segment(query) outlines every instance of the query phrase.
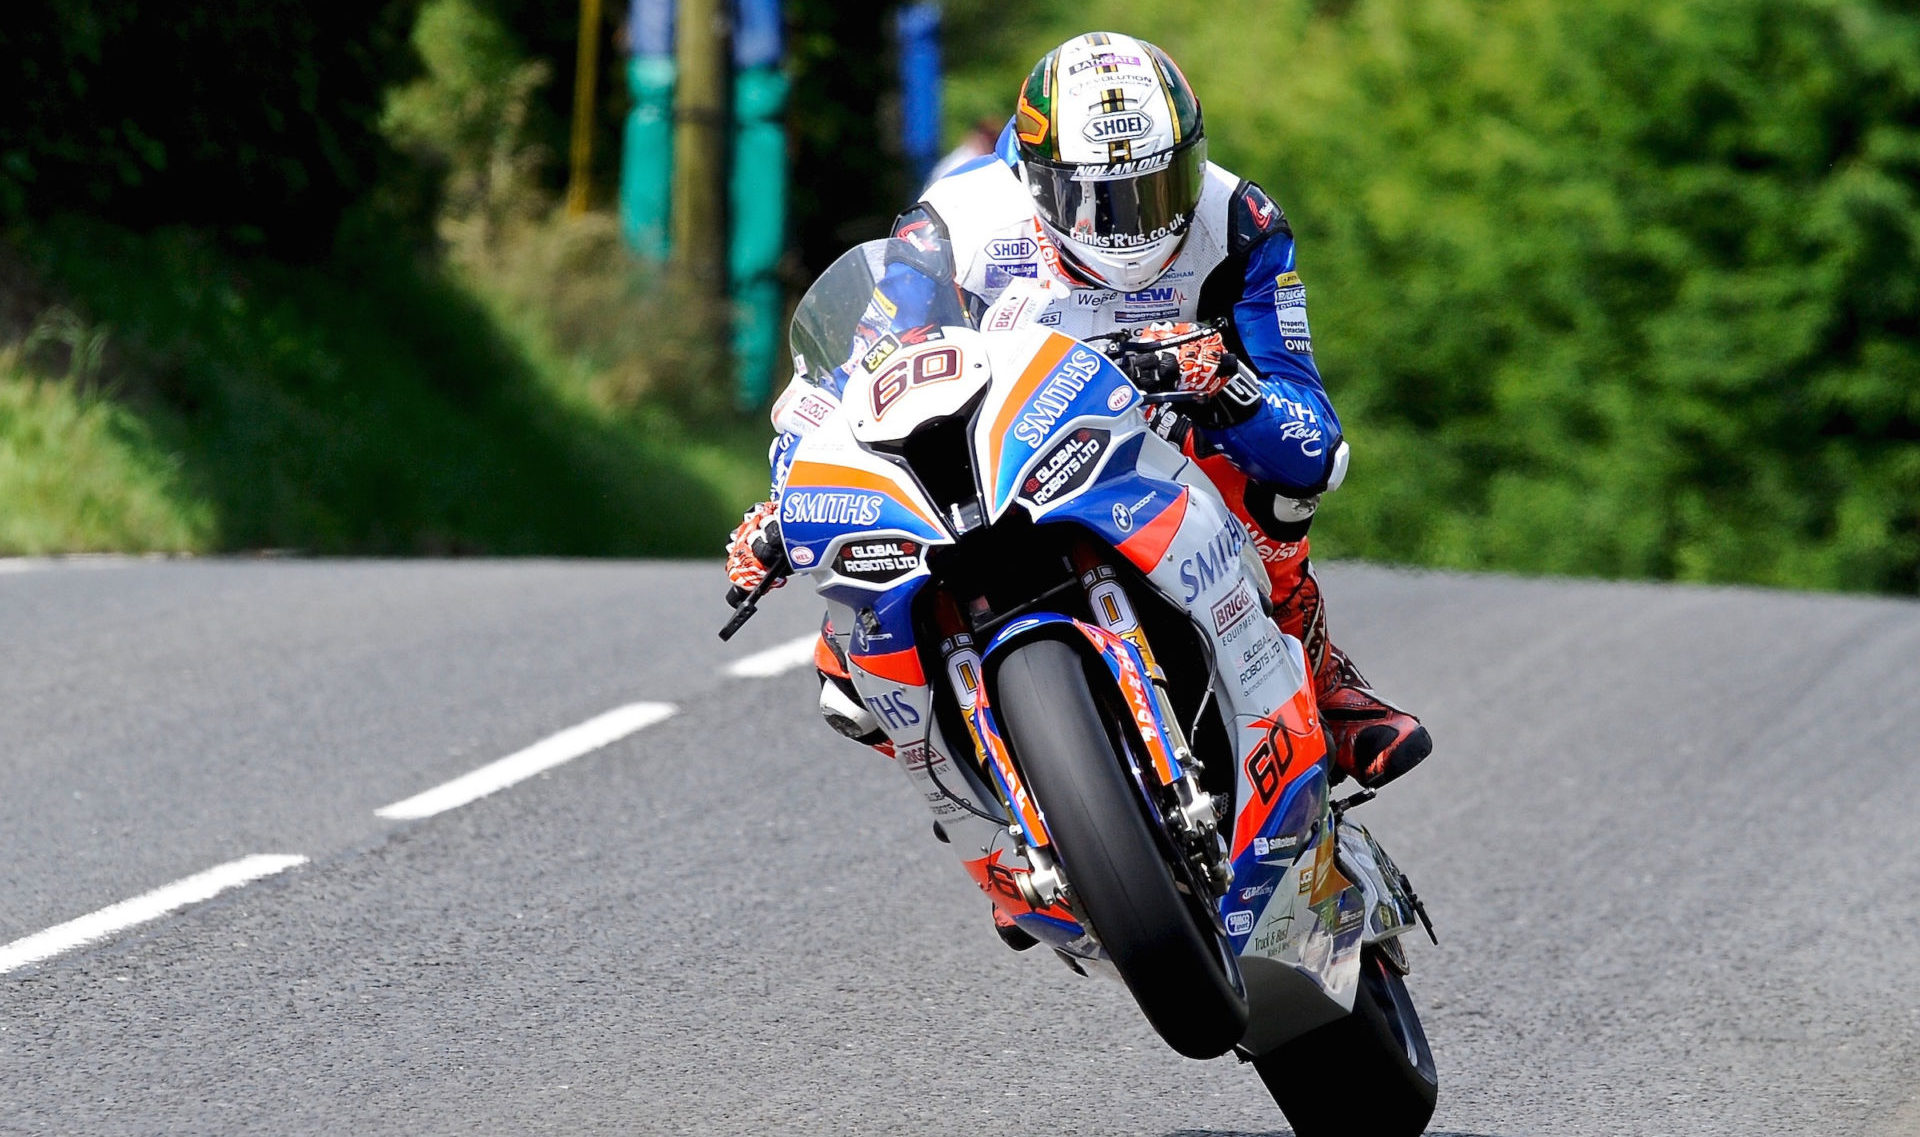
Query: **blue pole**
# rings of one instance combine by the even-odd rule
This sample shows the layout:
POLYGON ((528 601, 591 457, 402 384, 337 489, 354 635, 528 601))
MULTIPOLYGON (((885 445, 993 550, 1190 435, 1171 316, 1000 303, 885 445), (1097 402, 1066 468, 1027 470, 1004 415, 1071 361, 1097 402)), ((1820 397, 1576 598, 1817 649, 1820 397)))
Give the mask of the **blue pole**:
POLYGON ((632 0, 628 17, 629 55, 627 74, 634 105, 625 124, 621 165, 620 208, 622 233, 631 248, 644 257, 664 263, 670 253, 671 188, 673 161, 673 94, 677 71, 674 53, 675 0, 632 0))
POLYGON ((895 32, 898 51, 902 100, 902 147, 915 178, 916 193, 926 182, 940 155, 941 105, 940 9, 937 3, 923 2, 904 6, 896 12, 895 32))
POLYGON ((729 268, 737 403, 746 410, 763 405, 770 395, 776 367, 783 358, 780 326, 785 307, 777 269, 785 244, 784 224, 787 194, 786 147, 783 116, 789 81, 780 69, 783 52, 781 0, 736 0, 734 15, 733 155, 730 187, 729 268))

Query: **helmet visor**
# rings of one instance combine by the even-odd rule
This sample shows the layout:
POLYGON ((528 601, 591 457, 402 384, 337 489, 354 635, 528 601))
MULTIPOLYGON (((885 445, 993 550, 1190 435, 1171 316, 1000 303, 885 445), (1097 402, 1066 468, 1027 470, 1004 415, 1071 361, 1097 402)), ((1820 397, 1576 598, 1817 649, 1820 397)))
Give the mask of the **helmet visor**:
POLYGON ((1165 153, 1141 159, 1108 164, 1060 163, 1024 156, 1025 180, 1043 219, 1054 229, 1080 244, 1120 254, 1186 231, 1199 201, 1206 168, 1205 139, 1201 135, 1165 153))

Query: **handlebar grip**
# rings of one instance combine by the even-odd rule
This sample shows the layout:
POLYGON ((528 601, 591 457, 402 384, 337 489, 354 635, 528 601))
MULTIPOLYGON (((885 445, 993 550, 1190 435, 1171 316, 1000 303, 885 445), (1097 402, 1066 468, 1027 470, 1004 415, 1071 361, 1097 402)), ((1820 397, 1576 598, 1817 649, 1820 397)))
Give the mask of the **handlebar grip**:
POLYGON ((733 615, 717 634, 722 641, 728 641, 757 613, 757 604, 776 583, 781 577, 769 572, 735 609, 733 615))

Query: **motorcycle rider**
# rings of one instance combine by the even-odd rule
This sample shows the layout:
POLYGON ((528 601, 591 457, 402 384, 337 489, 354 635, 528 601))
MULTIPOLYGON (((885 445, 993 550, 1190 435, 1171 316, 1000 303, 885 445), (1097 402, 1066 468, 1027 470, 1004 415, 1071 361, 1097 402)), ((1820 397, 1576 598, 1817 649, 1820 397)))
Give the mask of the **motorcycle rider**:
MULTIPOLYGON (((1031 71, 995 153, 968 162, 937 182, 895 224, 893 235, 928 253, 952 247, 954 277, 969 294, 990 298, 1019 276, 1044 283, 1061 297, 1040 321, 1078 338, 1125 331, 1152 370, 1204 399, 1154 411, 1153 428, 1195 460, 1243 523, 1267 570, 1276 623, 1303 643, 1332 754, 1333 774, 1376 788, 1404 774, 1431 752, 1431 737, 1415 717, 1380 697, 1328 635, 1322 595, 1309 562, 1308 531, 1323 493, 1339 487, 1350 453, 1316 366, 1292 232, 1283 212, 1259 187, 1209 162, 1199 101, 1178 66, 1152 43, 1113 33, 1089 33, 1048 52, 1031 71), (1220 321, 1218 332, 1197 322, 1220 321)), ((823 713, 836 730, 890 753, 877 721, 853 691, 845 660, 825 629, 816 651, 823 713)), ((769 500, 749 512, 728 546, 734 603, 768 573, 787 571, 777 533, 778 504, 769 500)), ((775 481, 793 437, 818 419, 798 381, 775 405, 775 481)))

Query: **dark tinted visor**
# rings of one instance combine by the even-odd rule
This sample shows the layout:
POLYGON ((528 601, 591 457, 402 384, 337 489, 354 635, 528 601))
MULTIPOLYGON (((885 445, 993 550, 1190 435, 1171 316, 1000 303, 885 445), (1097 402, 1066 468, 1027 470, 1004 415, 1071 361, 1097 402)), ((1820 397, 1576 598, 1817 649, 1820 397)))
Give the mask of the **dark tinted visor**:
POLYGON ((1058 163, 1024 157, 1025 177, 1037 208, 1051 227, 1090 247, 1119 251, 1145 246, 1185 230, 1199 201, 1206 167, 1206 148, 1201 135, 1164 154, 1106 165, 1058 163))

